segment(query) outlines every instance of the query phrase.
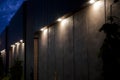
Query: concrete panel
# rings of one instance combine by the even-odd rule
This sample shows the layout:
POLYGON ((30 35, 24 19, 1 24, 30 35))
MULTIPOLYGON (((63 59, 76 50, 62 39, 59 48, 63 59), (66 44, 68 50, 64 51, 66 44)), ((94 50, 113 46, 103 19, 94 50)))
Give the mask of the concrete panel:
POLYGON ((65 28, 63 27, 58 26, 61 24, 57 24, 56 26, 55 24, 55 47, 56 61, 56 74, 55 75, 57 80, 65 80, 63 78, 64 74, 63 69, 64 71, 64 65, 63 67, 64 62, 62 61, 64 61, 63 57, 64 51, 64 37, 63 39, 64 34, 64 30, 61 28, 65 28))
POLYGON ((14 63, 17 58, 17 48, 15 44, 14 51, 14 63))
POLYGON ((113 5, 113 8, 112 15, 118 17, 118 19, 115 19, 115 23, 116 21, 119 22, 120 16, 120 9, 119 11, 120 5, 120 0, 119 2, 113 5))
POLYGON ((88 69, 89 65, 88 62, 87 47, 87 41, 86 43, 87 37, 87 31, 86 16, 86 10, 81 10, 81 11, 75 14, 74 17, 74 54, 75 58, 74 56, 75 60, 75 65, 74 63, 75 69, 75 80, 88 80, 89 76, 88 69))
POLYGON ((25 44, 26 43, 21 43, 20 46, 20 52, 19 57, 20 55, 20 60, 22 60, 24 65, 24 55, 25 51, 24 52, 25 44))
POLYGON ((56 71, 55 62, 56 64, 55 55, 56 57, 55 50, 55 41, 54 37, 55 39, 54 30, 54 26, 52 26, 47 30, 49 30, 48 33, 49 31, 48 38, 48 67, 47 65, 48 71, 48 80, 55 80, 55 69, 56 71))
POLYGON ((10 47, 9 52, 9 70, 12 66, 12 47, 10 47))
POLYGON ((64 20, 63 21, 58 23, 55 28, 55 46, 56 62, 56 71, 55 76, 57 79, 58 80, 65 80, 63 79, 68 80, 73 80, 73 73, 74 75, 73 70, 73 48, 72 50, 73 46, 73 42, 72 31, 73 24, 72 21, 72 17, 71 17, 69 18, 68 18, 64 20))
POLYGON ((87 16, 87 26, 88 24, 87 29, 87 33, 88 31, 87 38, 88 53, 89 59, 88 57, 89 65, 89 80, 102 80, 102 67, 101 60, 98 56, 100 51, 100 48, 103 42, 104 38, 104 37, 103 33, 99 32, 99 30, 105 22, 104 17, 104 3, 102 2, 100 6, 98 6, 96 5, 95 7, 95 4, 89 7, 88 7, 86 16, 87 16))
POLYGON ((48 57, 48 30, 47 29, 45 30, 44 31, 40 33, 40 37, 39 44, 40 45, 39 48, 39 80, 47 80, 48 75, 47 77, 48 72, 47 74, 48 70, 47 72, 48 69, 47 68, 48 61, 47 63, 48 59, 47 61, 48 57))
POLYGON ((74 57, 73 59, 74 56, 73 55, 73 17, 70 17, 64 20, 60 23, 62 25, 58 27, 64 27, 64 33, 63 38, 64 44, 63 42, 64 53, 63 51, 64 55, 63 53, 64 64, 63 62, 64 68, 64 80, 74 80, 74 76, 73 78, 74 73, 73 68, 74 70, 73 61, 74 57))

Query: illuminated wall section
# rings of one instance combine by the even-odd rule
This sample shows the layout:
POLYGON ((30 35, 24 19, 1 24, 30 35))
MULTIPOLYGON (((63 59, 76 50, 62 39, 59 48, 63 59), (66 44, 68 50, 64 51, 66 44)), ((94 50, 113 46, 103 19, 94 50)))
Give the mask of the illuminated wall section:
POLYGON ((61 20, 59 18, 58 23, 57 23, 40 32, 39 43, 39 80, 83 80, 97 80, 102 79, 101 71, 98 70, 102 69, 102 66, 101 59, 98 58, 98 53, 104 39, 105 35, 101 32, 99 32, 99 30, 105 22, 104 5, 103 1, 97 1, 97 2, 88 7, 85 8, 76 13, 69 17, 61 20))
POLYGON ((39 79, 43 80, 47 80, 47 54, 48 44, 48 40, 47 42, 48 38, 48 29, 46 29, 43 31, 42 32, 40 35, 39 46, 39 53, 40 51, 39 58, 39 72, 40 76, 39 74, 39 79))
POLYGON ((14 63, 16 59, 17 61, 17 59, 22 61, 22 65, 24 66, 24 43, 22 42, 16 42, 15 44, 11 45, 9 52, 10 56, 9 54, 9 63, 11 67, 14 63))
POLYGON ((70 80, 74 80, 73 73, 74 65, 72 64, 74 64, 73 60, 74 62, 73 47, 73 16, 70 17, 65 19, 64 19, 60 22, 59 22, 55 28, 55 34, 54 32, 55 36, 55 46, 54 50, 55 48, 56 60, 56 66, 55 64, 56 68, 56 75, 55 77, 59 80, 63 80, 63 79, 67 80, 66 79, 70 80))
POLYGON ((65 19, 59 23, 50 27, 49 27, 40 33, 39 42, 39 79, 46 80, 48 78, 50 78, 50 80, 57 79, 59 80, 66 79, 68 78, 67 75, 68 77, 69 75, 69 80, 73 80, 73 49, 72 51, 73 45, 73 35, 72 37, 73 33, 72 34, 73 30, 73 17, 72 17, 65 19))
POLYGON ((98 57, 100 50, 101 47, 103 43, 105 36, 106 35, 102 33, 104 32, 99 32, 99 30, 103 25, 104 23, 105 25, 105 17, 104 6, 104 2, 102 1, 103 0, 99 1, 95 3, 91 6, 89 7, 86 13, 87 30, 86 40, 88 60, 88 64, 89 68, 88 66, 89 74, 88 73, 90 80, 95 80, 102 79, 102 74, 101 76, 102 72, 101 72, 102 70, 102 65, 101 58, 98 58, 98 57))
POLYGON ((14 63, 14 47, 11 47, 9 50, 9 67, 13 67, 12 66, 14 63))
POLYGON ((5 49, 1 51, 1 55, 3 60, 4 70, 5 72, 6 62, 6 50, 5 49))

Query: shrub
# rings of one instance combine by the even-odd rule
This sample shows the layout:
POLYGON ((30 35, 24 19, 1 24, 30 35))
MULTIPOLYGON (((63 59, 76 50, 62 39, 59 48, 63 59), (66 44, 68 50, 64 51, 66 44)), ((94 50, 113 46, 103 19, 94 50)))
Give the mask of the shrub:
POLYGON ((4 73, 4 67, 3 60, 0 52, 0 79, 3 77, 4 73))
POLYGON ((22 62, 23 61, 17 60, 16 60, 14 65, 10 68, 11 80, 21 80, 23 71, 22 62))

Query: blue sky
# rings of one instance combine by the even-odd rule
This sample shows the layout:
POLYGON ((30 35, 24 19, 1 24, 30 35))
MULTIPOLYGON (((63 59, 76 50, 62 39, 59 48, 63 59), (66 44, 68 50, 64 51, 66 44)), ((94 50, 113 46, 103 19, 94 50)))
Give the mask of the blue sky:
POLYGON ((22 4, 24 0, 0 0, 0 34, 2 32, 9 23, 11 19, 14 15, 18 9, 19 9, 22 4))

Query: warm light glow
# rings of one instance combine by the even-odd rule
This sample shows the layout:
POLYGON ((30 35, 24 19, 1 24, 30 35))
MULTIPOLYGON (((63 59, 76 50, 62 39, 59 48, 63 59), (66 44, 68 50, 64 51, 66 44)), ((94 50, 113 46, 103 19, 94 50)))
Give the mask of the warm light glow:
POLYGON ((48 30, 49 29, 45 29, 43 32, 45 36, 46 34, 48 30))
POLYGON ((96 0, 90 0, 89 3, 92 4, 96 2, 96 0))
POLYGON ((62 18, 60 18, 56 20, 59 22, 62 21, 62 18))
POLYGON ((18 45, 21 43, 17 42, 14 44, 18 45))
POLYGON ((11 45, 11 47, 15 47, 15 45, 11 45))
POLYGON ((101 7, 102 7, 103 3, 104 5, 103 1, 97 1, 93 6, 94 9, 97 10, 101 7))
POLYGON ((44 31, 43 27, 41 30, 42 31, 44 31))
POLYGON ((22 44, 23 49, 25 44, 23 43, 22 43, 22 44))
POLYGON ((68 19, 64 19, 61 23, 61 26, 65 26, 68 21, 68 19))
POLYGON ((24 40, 20 40, 21 44, 23 41, 24 40))
POLYGON ((3 54, 6 52, 5 49, 0 52, 3 54))
POLYGON ((24 49, 25 43, 22 43, 21 50, 22 48, 22 53, 24 53, 24 49))
POLYGON ((47 29, 47 28, 48 27, 44 27, 39 30, 43 31, 47 29))

